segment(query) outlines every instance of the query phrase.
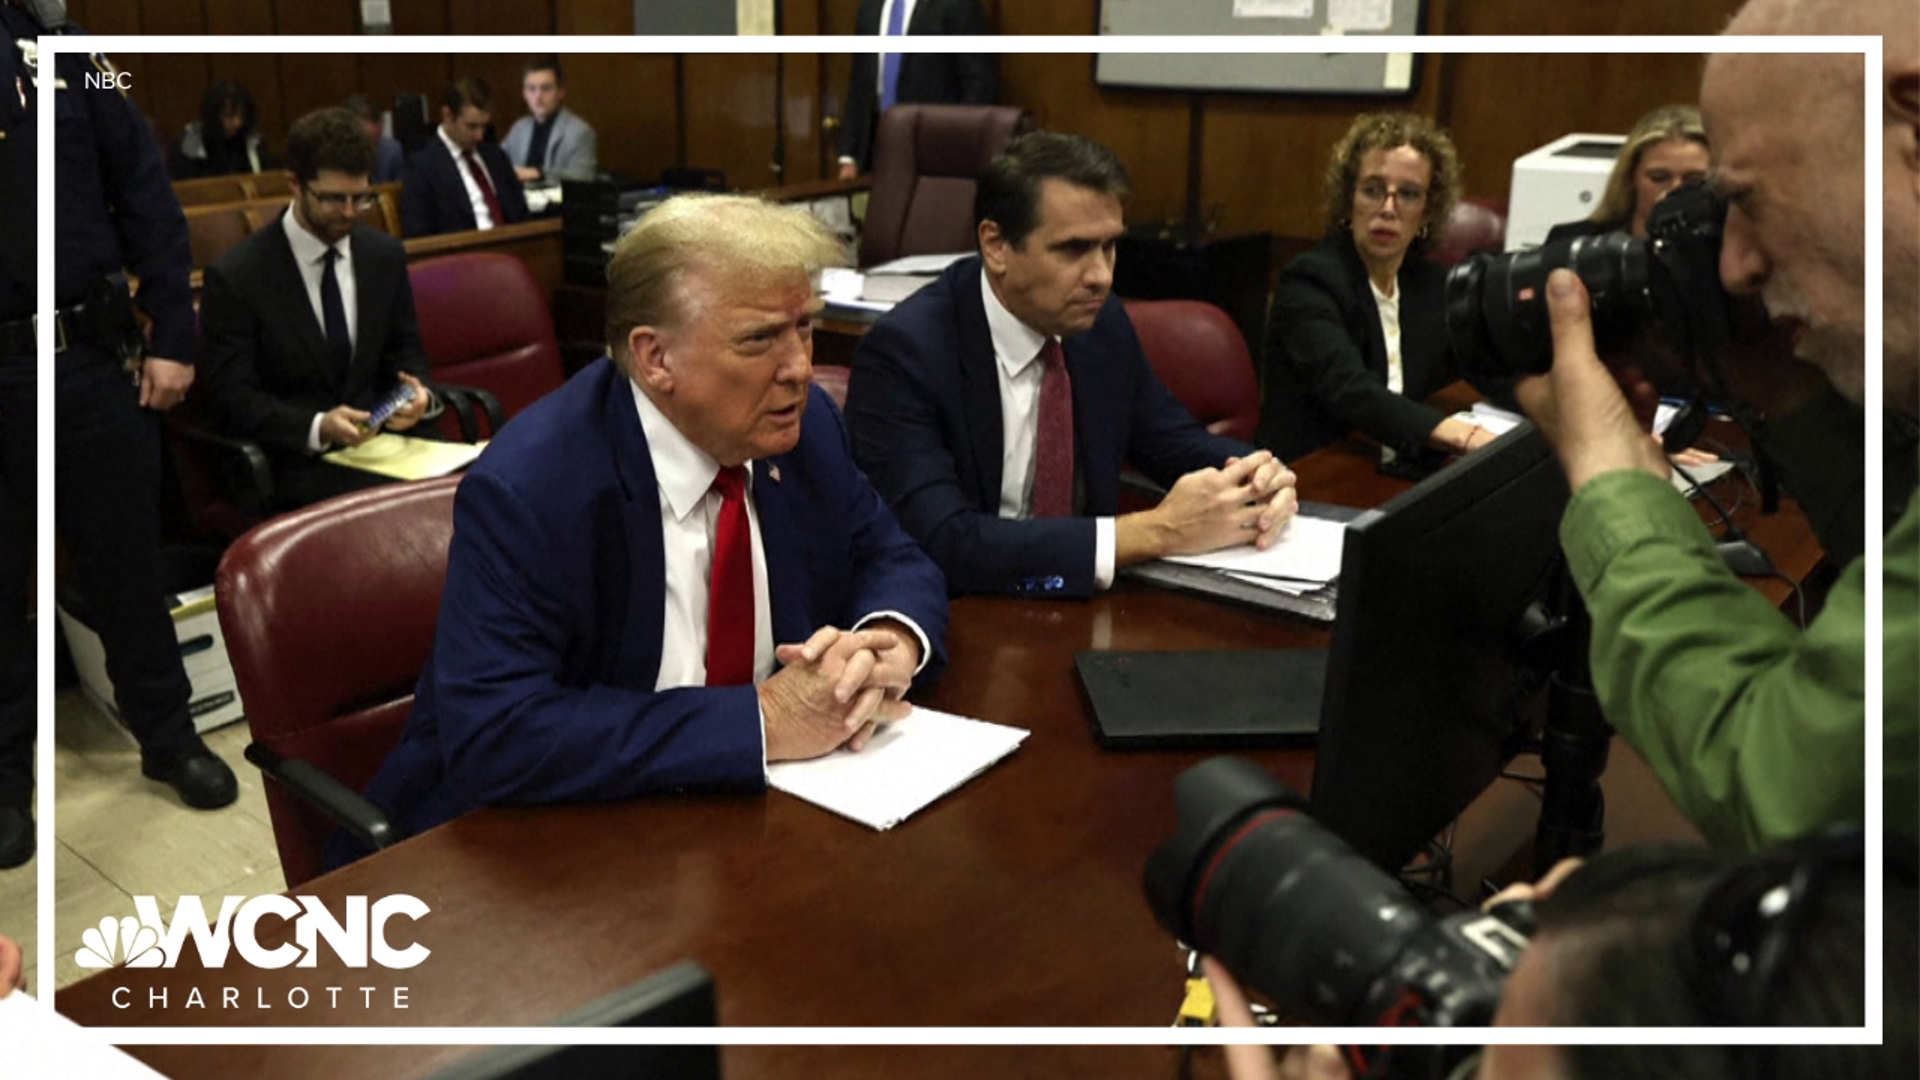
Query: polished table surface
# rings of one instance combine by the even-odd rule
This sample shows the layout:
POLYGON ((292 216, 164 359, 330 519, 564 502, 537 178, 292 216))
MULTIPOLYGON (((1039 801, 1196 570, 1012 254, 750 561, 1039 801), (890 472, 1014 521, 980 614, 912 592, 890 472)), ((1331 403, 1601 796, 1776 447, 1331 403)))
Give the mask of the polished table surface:
MULTIPOLYGON (((328 948, 316 968, 198 970, 191 950, 178 968, 111 970, 57 994, 59 1011, 86 1025, 537 1025, 686 958, 714 974, 721 1024, 763 1026, 1168 1025, 1181 993, 1180 953, 1147 911, 1140 878, 1148 853, 1173 829, 1172 780, 1206 752, 1103 752, 1093 741, 1072 664, 1083 650, 1325 646, 1328 628, 1296 618, 1125 582, 1086 603, 968 597, 954 602, 947 671, 926 705, 1032 729, 1018 752, 889 832, 877 833, 778 792, 759 796, 683 795, 616 804, 480 810, 313 882, 301 890, 340 910, 342 897, 411 893, 432 910, 411 929, 432 954, 413 970, 342 969, 328 948), (289 1006, 289 990, 304 987, 317 1004, 328 986, 348 987, 331 1008, 289 1006), (220 991, 238 985, 245 1008, 221 1009, 220 991), (393 1008, 394 988, 405 987, 406 1009, 393 1008), (196 987, 209 1006, 187 1007, 196 987), (167 1007, 147 1006, 164 988, 167 1007)), ((149 1047, 140 1056, 202 1076, 288 1076, 402 1075, 448 1054, 445 1048, 316 1053, 260 1047, 221 1050, 149 1047)), ((1409 485, 1376 475, 1365 447, 1339 443, 1297 463, 1304 499, 1373 505, 1409 485)), ((948 1075, 936 1061, 904 1051, 858 1055, 874 1065, 844 1075, 948 1075)), ((1249 754, 1302 792, 1311 784, 1311 751, 1273 750, 1249 754)), ((728 1078, 786 1075, 774 1048, 736 1049, 728 1054, 728 1078)), ((1142 1052, 1143 1075, 1167 1075, 1165 1054, 1142 1052)), ((1782 568, 1800 577, 1813 565, 1774 549, 1782 568)), ((269 948, 292 931, 267 919, 260 938, 269 948)), ((1781 537, 1807 531, 1795 512, 1776 520, 1781 537)), ((1764 544, 1774 526, 1748 520, 1764 544)))

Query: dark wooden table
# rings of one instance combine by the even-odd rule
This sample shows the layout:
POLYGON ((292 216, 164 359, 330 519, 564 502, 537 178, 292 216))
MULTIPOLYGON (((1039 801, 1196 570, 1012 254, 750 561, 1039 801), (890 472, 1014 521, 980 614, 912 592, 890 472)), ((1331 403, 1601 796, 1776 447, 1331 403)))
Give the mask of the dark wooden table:
MULTIPOLYGON (((1127 583, 1085 603, 968 598, 953 604, 949 669, 927 705, 1032 729, 1017 753, 888 833, 876 833, 786 795, 665 797, 620 804, 479 810, 303 887, 338 913, 346 896, 416 895, 432 909, 412 930, 433 954, 413 970, 343 969, 325 947, 318 968, 200 970, 191 950, 178 968, 107 971, 57 994, 58 1010, 84 1025, 536 1025, 686 958, 713 972, 721 1024, 763 1026, 1162 1026, 1171 1022, 1181 991, 1180 953, 1153 920, 1142 896, 1142 866, 1173 826, 1172 780, 1207 753, 1102 751, 1093 741, 1072 663, 1079 650, 1322 646, 1327 628, 1287 616, 1127 583), (346 986, 337 1008, 289 1007, 289 991, 301 986, 319 1003, 325 986, 346 986), (244 1009, 217 1007, 225 986, 239 986, 244 1009), (196 986, 210 1006, 186 1007, 196 986), (393 1008, 395 988, 405 987, 406 1009, 393 1008)), ((456 1055, 448 1048, 141 1048, 137 1055, 181 1076, 405 1077, 456 1055)), ((1409 485, 1376 474, 1367 446, 1343 442, 1297 462, 1303 498, 1374 505, 1409 485)), ((881 1048, 835 1058, 834 1076, 981 1076, 977 1059, 916 1048, 881 1048)), ((1750 507, 1742 516, 1787 572, 1801 577, 1814 566, 1783 541, 1808 530, 1796 511, 1760 520, 1750 507)), ((798 1074, 806 1054, 791 1048, 732 1048, 726 1058, 728 1080, 798 1074)), ((1104 1075, 1170 1076, 1172 1052, 1145 1048, 1108 1057, 1104 1075)), ((1279 749, 1249 755, 1304 793, 1311 783, 1311 752, 1279 749)), ((268 919, 260 938, 269 948, 292 933, 268 919)))

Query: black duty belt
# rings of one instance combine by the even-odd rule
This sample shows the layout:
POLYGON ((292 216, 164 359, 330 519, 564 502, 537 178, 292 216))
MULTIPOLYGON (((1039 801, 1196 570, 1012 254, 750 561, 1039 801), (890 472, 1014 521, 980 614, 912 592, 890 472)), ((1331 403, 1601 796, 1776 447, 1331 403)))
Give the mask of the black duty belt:
MULTIPOLYGON (((0 355, 17 356, 37 355, 37 351, 40 325, 36 316, 0 324, 0 355)), ((79 319, 85 313, 85 304, 77 303, 66 308, 57 309, 52 320, 51 332, 54 342, 54 353, 66 352, 80 325, 79 319)))

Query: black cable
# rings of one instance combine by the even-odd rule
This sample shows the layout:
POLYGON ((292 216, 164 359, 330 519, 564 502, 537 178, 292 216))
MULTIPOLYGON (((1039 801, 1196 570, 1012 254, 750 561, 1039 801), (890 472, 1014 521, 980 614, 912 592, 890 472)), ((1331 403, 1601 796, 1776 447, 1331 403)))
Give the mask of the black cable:
POLYGON ((1803 631, 1807 626, 1808 622, 1806 597, 1801 584, 1790 576, 1776 570, 1771 576, 1780 579, 1788 584, 1792 591, 1796 607, 1796 623, 1803 631))

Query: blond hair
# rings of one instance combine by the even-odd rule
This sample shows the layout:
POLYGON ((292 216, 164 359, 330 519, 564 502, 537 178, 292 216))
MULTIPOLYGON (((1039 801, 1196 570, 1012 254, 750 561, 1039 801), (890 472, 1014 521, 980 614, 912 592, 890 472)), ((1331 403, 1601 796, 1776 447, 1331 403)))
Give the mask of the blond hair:
POLYGON ((606 331, 611 355, 624 366, 632 329, 642 326, 674 328, 700 316, 688 297, 685 282, 694 275, 707 275, 750 286, 790 282, 795 276, 811 277, 826 267, 848 265, 846 246, 829 228, 801 206, 776 204, 754 196, 690 194, 673 197, 647 212, 619 242, 607 266, 608 296, 606 331))
POLYGON ((1647 148, 1672 140, 1686 140, 1710 149, 1700 112, 1695 106, 1676 105, 1658 108, 1642 117, 1633 127, 1615 162, 1599 204, 1587 220, 1612 228, 1623 228, 1632 222, 1636 201, 1634 175, 1647 148))

